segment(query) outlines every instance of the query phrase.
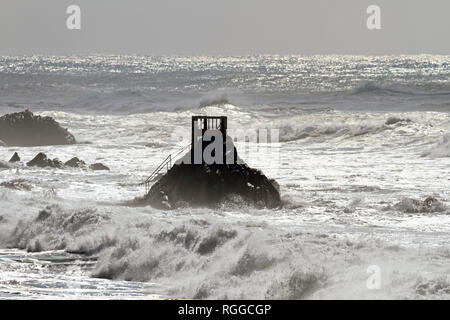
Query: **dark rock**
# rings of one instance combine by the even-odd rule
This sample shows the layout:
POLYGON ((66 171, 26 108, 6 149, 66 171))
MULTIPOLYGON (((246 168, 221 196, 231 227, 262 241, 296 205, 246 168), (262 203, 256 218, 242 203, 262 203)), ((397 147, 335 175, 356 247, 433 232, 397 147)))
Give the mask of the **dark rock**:
POLYGON ((89 168, 96 171, 105 170, 110 170, 109 168, 101 163, 95 163, 91 165, 90 164, 89 168))
POLYGON ((402 212, 409 213, 428 213, 443 212, 447 210, 447 207, 441 201, 431 196, 422 201, 416 199, 408 198, 401 199, 401 201, 393 206, 393 208, 402 212))
POLYGON ((387 119, 385 123, 387 125, 391 125, 399 123, 406 123, 413 122, 409 119, 404 119, 393 116, 387 119))
POLYGON ((21 160, 17 152, 15 152, 9 161, 9 162, 13 163, 15 162, 19 162, 21 160))
POLYGON ((261 207, 273 208, 281 206, 280 195, 273 183, 260 171, 252 168, 245 164, 223 164, 201 165, 175 164, 163 177, 152 186, 148 194, 144 197, 143 201, 157 208, 166 209, 172 209, 187 203, 192 206, 199 206, 214 207, 225 201, 237 196, 241 197, 245 202, 261 207))
POLYGON ((446 208, 444 204, 442 202, 435 198, 431 196, 430 196, 426 198, 423 203, 423 207, 426 209, 423 211, 430 212, 441 212, 446 210, 446 208))
POLYGON ((85 167, 86 165, 86 163, 82 160, 76 157, 73 158, 69 160, 70 161, 65 162, 65 166, 67 166, 75 168, 85 167))
POLYGON ((278 182, 274 179, 269 179, 270 182, 279 193, 280 193, 280 186, 278 182))
POLYGON ((3 187, 16 190, 22 190, 29 191, 32 189, 31 185, 28 184, 26 180, 22 179, 15 179, 13 180, 0 183, 0 186, 3 187))
POLYGON ((63 167, 63 163, 57 159, 52 159, 54 160, 49 159, 44 153, 40 153, 34 157, 32 160, 27 163, 27 166, 47 167, 57 168, 61 168, 63 167))
POLYGON ((45 220, 50 217, 52 213, 50 208, 48 207, 45 209, 40 211, 37 216, 36 221, 41 221, 45 220))
POLYGON ((0 139, 10 146, 21 146, 25 147, 32 146, 61 145, 75 144, 76 141, 73 135, 66 129, 61 127, 53 118, 49 117, 35 116, 29 109, 22 112, 9 114, 0 117, 0 139))

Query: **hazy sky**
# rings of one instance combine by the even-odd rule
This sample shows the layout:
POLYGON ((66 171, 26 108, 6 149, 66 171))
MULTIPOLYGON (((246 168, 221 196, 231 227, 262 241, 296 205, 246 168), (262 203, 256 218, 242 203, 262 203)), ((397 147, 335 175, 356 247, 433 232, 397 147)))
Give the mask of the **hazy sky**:
POLYGON ((69 0, 0 0, 0 54, 30 54, 34 53, 55 54, 116 53, 159 54, 255 54, 259 53, 302 54, 346 53, 351 54, 378 54, 427 53, 450 54, 450 0, 69 0), (374 3, 381 7, 382 30, 371 31, 366 28, 366 8, 374 3), (66 7, 74 3, 81 7, 82 30, 67 30, 66 25, 66 7))

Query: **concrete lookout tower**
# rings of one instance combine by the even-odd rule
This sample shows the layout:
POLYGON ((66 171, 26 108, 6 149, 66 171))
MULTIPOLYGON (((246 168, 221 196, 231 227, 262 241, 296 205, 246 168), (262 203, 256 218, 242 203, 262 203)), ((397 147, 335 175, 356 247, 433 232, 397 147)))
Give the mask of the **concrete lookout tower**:
MULTIPOLYGON (((220 162, 215 164, 225 164, 236 163, 236 157, 230 161, 230 156, 227 162, 227 146, 230 146, 227 142, 227 116, 192 116, 192 130, 191 153, 191 164, 205 164, 205 160, 203 156, 206 147, 212 143, 218 143, 214 140, 220 137, 221 149, 222 153, 220 162)), ((234 147, 231 143, 231 148, 232 147, 234 152, 234 147)), ((215 156, 214 150, 212 156, 215 156)))

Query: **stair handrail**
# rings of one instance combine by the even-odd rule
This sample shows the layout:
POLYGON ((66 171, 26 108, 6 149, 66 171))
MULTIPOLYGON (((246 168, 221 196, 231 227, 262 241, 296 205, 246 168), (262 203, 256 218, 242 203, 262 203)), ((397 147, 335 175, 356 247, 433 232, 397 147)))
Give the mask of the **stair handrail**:
POLYGON ((149 184, 163 168, 167 167, 167 171, 168 169, 169 171, 172 166, 172 159, 176 158, 177 157, 189 147, 191 146, 191 144, 187 144, 189 145, 184 146, 181 150, 177 151, 175 155, 171 154, 168 155, 163 162, 161 162, 158 166, 151 174, 146 180, 138 184, 139 185, 146 185, 146 190, 148 193, 148 186, 149 184))

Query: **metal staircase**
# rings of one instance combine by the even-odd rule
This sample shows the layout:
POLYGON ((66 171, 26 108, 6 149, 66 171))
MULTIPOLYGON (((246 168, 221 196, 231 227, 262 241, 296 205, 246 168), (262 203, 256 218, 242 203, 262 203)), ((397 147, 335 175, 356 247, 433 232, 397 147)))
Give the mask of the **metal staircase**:
POLYGON ((164 161, 159 164, 159 165, 151 174, 146 180, 138 184, 140 186, 145 186, 145 193, 146 195, 149 191, 151 186, 151 184, 158 176, 161 171, 165 169, 165 173, 171 169, 174 162, 183 152, 187 149, 191 147, 191 144, 189 144, 184 147, 178 151, 175 152, 166 157, 164 161))

